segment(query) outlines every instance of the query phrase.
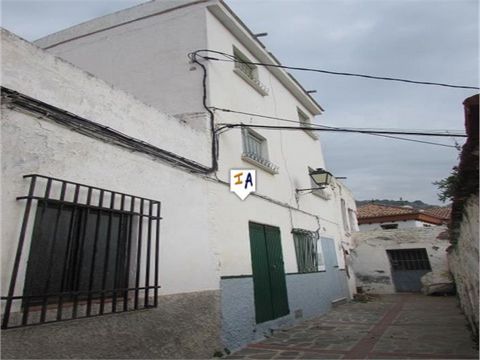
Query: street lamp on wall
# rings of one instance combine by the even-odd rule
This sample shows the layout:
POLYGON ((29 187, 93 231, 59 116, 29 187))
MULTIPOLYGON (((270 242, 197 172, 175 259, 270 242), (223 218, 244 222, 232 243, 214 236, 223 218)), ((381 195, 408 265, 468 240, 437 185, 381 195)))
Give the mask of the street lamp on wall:
POLYGON ((318 190, 326 188, 327 186, 331 184, 333 177, 333 175, 329 172, 321 168, 317 168, 317 169, 310 172, 309 174, 313 181, 318 187, 317 188, 303 189, 296 189, 296 192, 309 191, 318 190))

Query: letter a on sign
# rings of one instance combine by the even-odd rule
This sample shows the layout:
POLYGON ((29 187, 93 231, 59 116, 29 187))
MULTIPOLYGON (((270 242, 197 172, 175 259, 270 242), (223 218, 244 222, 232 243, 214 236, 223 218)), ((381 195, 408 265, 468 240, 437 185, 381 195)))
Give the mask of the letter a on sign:
POLYGON ((242 201, 252 192, 256 191, 256 170, 244 169, 231 169, 230 172, 230 191, 234 192, 242 201))

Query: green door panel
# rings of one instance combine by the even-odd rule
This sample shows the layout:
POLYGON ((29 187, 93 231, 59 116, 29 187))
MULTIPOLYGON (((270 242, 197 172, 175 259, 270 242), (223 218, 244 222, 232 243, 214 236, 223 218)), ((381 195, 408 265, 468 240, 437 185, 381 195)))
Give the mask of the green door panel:
POLYGON ((283 256, 281 242, 280 232, 279 228, 273 227, 265 226, 265 234, 267 249, 268 260, 270 268, 270 282, 272 297, 272 304, 274 317, 277 318, 288 314, 289 312, 287 292, 284 267, 283 256))
POLYGON ((280 235, 280 230, 277 228, 253 223, 249 223, 250 240, 252 267, 254 286, 254 296, 255 302, 256 322, 260 323, 280 317, 289 313, 287 293, 283 260, 280 235))
POLYGON ((261 225, 250 223, 250 236, 251 254, 253 275, 254 287, 254 293, 256 317, 256 322, 259 323, 264 322, 273 318, 273 314, 269 275, 267 250, 265 242, 264 229, 261 225))

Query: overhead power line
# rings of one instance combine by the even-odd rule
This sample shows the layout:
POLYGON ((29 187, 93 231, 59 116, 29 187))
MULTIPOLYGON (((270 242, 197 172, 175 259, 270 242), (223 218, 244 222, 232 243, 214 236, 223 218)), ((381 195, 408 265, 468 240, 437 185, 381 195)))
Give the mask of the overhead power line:
POLYGON ((451 88, 480 90, 480 88, 476 86, 471 86, 450 84, 437 82, 430 82, 413 80, 393 77, 386 77, 363 74, 346 72, 341 72, 319 69, 303 67, 285 66, 285 65, 265 63, 245 61, 239 59, 229 54, 218 51, 205 49, 206 50, 198 50, 192 53, 195 56, 201 57, 206 60, 230 62, 234 62, 258 66, 262 66, 294 70, 314 72, 334 75, 356 77, 378 80, 391 81, 422 85, 438 86, 451 88), (199 54, 199 52, 206 52, 220 55, 225 57, 224 59, 199 54))
MULTIPOLYGON (((394 139, 419 143, 453 148, 457 148, 456 146, 440 143, 413 139, 390 135, 393 134, 397 134, 419 136, 433 136, 456 137, 465 137, 465 134, 460 134, 458 130, 442 130, 435 132, 427 130, 407 131, 403 131, 399 129, 391 130, 392 129, 378 130, 355 128, 344 128, 316 125, 311 125, 307 127, 299 126, 269 126, 257 124, 217 124, 221 126, 216 128, 216 133, 219 134, 226 130, 237 127, 259 127, 272 130, 296 130, 319 131, 325 131, 357 133, 394 139)), ((251 116, 287 122, 299 124, 299 121, 252 113, 214 107, 211 107, 212 110, 232 113, 251 116)))
MULTIPOLYGON (((329 131, 366 133, 385 134, 402 135, 425 136, 456 137, 466 137, 467 135, 457 130, 436 130, 438 131, 426 130, 408 131, 401 129, 383 129, 383 130, 364 128, 348 128, 334 127, 323 125, 317 125, 313 124, 306 126, 285 126, 254 124, 255 125, 239 124, 230 124, 226 123, 221 125, 225 128, 231 127, 248 126, 277 129, 296 129, 318 131, 329 131)), ((220 108, 215 107, 211 107, 213 110, 251 116, 295 123, 299 125, 299 121, 253 113, 220 108)))
MULTIPOLYGON (((458 137, 466 137, 466 134, 460 130, 446 130, 442 129, 438 130, 430 130, 422 129, 418 130, 396 129, 385 129, 363 128, 344 127, 344 128, 321 125, 311 124, 308 125, 309 129, 330 129, 334 130, 336 129, 340 130, 363 131, 375 132, 386 131, 396 131, 400 134, 401 132, 409 134, 406 135, 421 133, 427 133, 432 136, 439 135, 443 136, 458 137)), ((216 107, 210 107, 211 110, 232 113, 243 115, 256 117, 263 118, 285 122, 300 124, 299 120, 295 120, 271 116, 255 113, 234 110, 216 107)))

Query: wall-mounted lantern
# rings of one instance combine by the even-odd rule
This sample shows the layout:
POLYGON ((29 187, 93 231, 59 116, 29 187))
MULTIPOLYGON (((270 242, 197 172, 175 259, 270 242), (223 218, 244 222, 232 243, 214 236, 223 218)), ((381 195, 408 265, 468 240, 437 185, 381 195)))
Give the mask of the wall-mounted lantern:
POLYGON ((309 191, 317 190, 326 188, 326 187, 332 183, 333 175, 329 172, 321 168, 317 168, 317 169, 310 172, 309 174, 313 181, 318 187, 317 188, 303 189, 296 189, 296 192, 309 191))

